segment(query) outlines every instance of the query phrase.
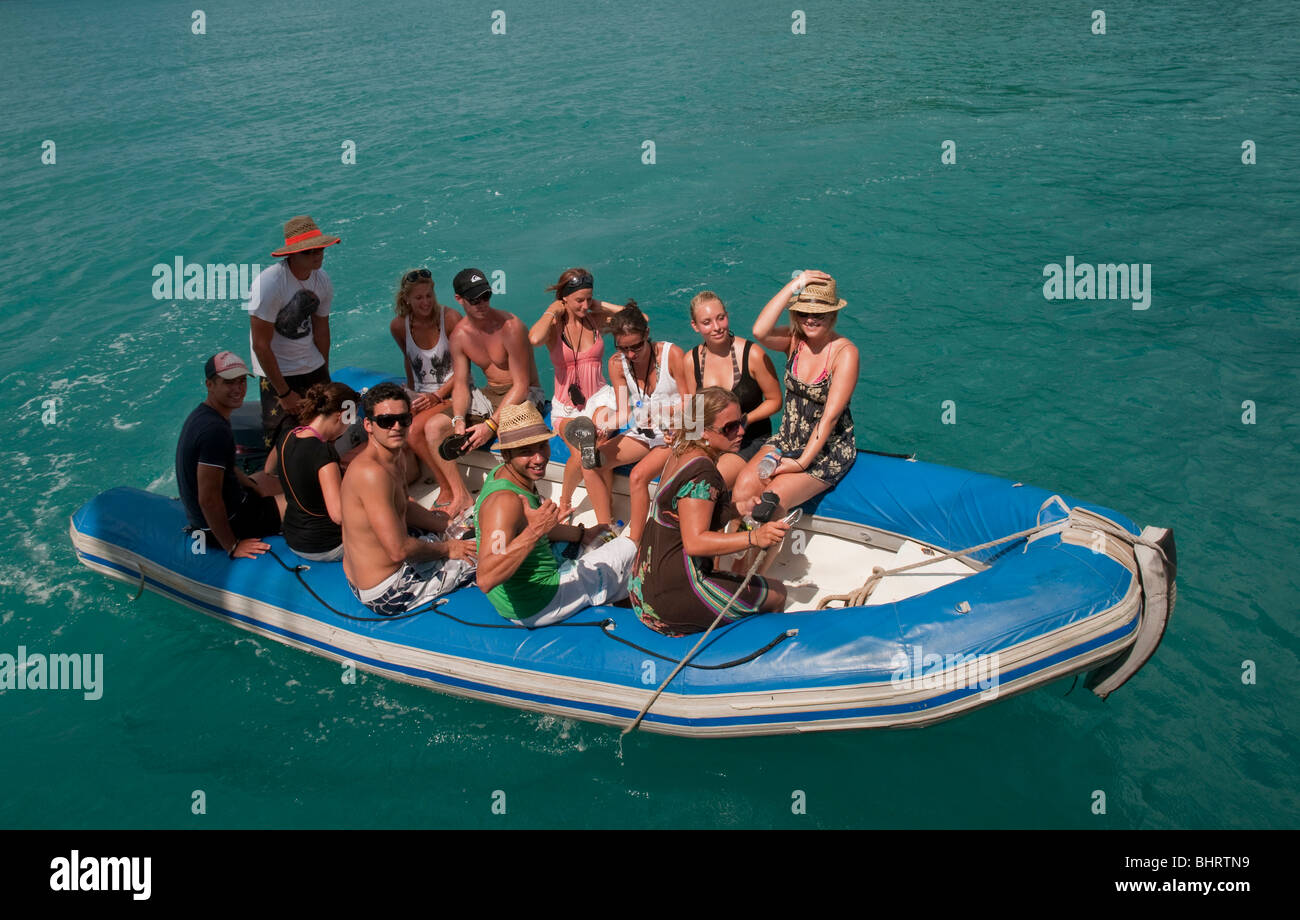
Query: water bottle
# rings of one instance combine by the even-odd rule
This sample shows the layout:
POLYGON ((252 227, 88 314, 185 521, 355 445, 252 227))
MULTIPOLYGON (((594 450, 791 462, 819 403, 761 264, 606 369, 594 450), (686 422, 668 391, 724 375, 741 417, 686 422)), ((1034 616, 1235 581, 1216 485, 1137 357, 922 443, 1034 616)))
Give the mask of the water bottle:
POLYGON ((445 532, 448 539, 465 539, 467 535, 473 532, 474 522, 474 509, 472 505, 461 512, 449 522, 445 532))
POLYGON ((757 470, 757 474, 760 479, 765 481, 771 479, 782 457, 782 453, 779 449, 772 447, 759 463, 757 470))
POLYGON ((604 532, 596 539, 594 546, 602 545, 617 539, 618 535, 622 530, 625 523, 621 520, 617 520, 613 529, 604 532))

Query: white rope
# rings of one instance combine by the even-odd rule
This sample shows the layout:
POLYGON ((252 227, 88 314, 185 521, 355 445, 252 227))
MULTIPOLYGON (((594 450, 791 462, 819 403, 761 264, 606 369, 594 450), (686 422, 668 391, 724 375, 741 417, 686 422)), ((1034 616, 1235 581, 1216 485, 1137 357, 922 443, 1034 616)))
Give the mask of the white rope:
POLYGON ((1133 534, 1106 518, 1083 509, 1070 509, 1070 517, 1031 528, 974 546, 933 556, 917 562, 887 570, 875 566, 871 575, 861 587, 851 592, 825 597, 819 603, 817 609, 826 609, 832 601, 842 601, 846 608, 862 606, 880 581, 887 577, 899 574, 947 559, 962 557, 975 552, 1051 529, 1065 529, 1071 525, 1110 535, 1130 545, 1143 545, 1156 551, 1168 562, 1164 549, 1155 542, 1133 534), (1076 510, 1094 518, 1086 523, 1073 516, 1076 510))

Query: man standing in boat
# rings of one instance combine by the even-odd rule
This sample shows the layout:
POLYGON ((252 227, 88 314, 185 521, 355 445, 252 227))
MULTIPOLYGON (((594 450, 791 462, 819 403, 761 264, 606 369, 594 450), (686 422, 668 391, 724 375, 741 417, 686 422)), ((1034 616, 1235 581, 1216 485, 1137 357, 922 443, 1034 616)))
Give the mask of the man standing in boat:
POLYGON ((268 473, 248 476, 235 466, 235 443, 229 417, 245 400, 249 371, 242 359, 227 350, 210 357, 205 364, 206 398, 187 418, 179 435, 176 453, 176 478, 181 500, 192 530, 206 531, 206 538, 218 543, 230 558, 253 558, 270 548, 260 538, 281 532, 281 509, 268 473))
POLYGON ((589 606, 610 603, 628 597, 627 583, 638 547, 626 535, 608 539, 609 524, 591 528, 559 523, 559 508, 554 501, 542 499, 535 484, 545 476, 550 456, 550 431, 536 407, 527 401, 520 405, 504 405, 500 411, 499 444, 503 462, 488 475, 476 504, 479 563, 476 582, 502 616, 524 627, 546 626, 563 620, 589 606), (582 555, 561 565, 552 551, 553 540, 580 545, 582 555))
POLYGON ((445 513, 427 510, 408 497, 404 450, 413 419, 409 397, 401 386, 386 381, 369 390, 364 399, 365 418, 363 423, 369 437, 366 447, 350 464, 341 482, 343 569, 355 597, 382 616, 393 616, 412 610, 459 586, 474 570, 474 542, 469 540, 417 538, 409 534, 408 527, 441 535, 450 521, 445 513))
POLYGON ((499 428, 501 407, 530 401, 541 411, 545 411, 546 394, 541 390, 532 346, 528 339, 528 331, 520 319, 513 314, 493 308, 489 302, 493 292, 482 271, 471 268, 458 273, 452 282, 455 298, 465 312, 465 322, 458 323, 449 335, 453 364, 453 427, 456 435, 467 434, 466 449, 477 448, 490 442, 499 428), (482 369, 487 381, 483 388, 472 388, 470 362, 482 369), (467 415, 474 424, 466 425, 467 415))
POLYGON ((322 267, 324 249, 339 242, 340 238, 324 235, 309 215, 292 217, 284 226, 285 245, 270 255, 284 259, 261 271, 250 290, 250 334, 254 371, 258 375, 265 447, 270 450, 283 439, 281 427, 295 419, 303 396, 314 383, 329 383, 328 358, 330 346, 329 316, 334 287, 322 267))

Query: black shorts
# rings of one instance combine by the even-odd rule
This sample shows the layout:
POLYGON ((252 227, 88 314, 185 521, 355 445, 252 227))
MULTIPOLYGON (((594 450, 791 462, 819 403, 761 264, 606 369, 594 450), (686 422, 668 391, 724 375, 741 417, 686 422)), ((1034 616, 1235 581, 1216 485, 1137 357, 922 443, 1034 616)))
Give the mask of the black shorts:
MULTIPOLYGON (((282 525, 277 502, 273 497, 264 497, 249 489, 241 487, 242 501, 233 511, 228 510, 228 519, 236 539, 257 538, 280 534, 282 529, 282 525)), ((206 537, 214 545, 218 545, 215 536, 211 530, 205 530, 206 537)))

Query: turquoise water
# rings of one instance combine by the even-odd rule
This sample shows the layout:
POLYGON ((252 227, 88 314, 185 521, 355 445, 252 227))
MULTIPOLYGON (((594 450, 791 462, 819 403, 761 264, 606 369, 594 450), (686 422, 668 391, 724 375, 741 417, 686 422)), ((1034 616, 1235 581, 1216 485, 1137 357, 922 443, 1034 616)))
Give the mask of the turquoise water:
POLYGON ((103 653, 104 697, 17 690, 0 693, 0 826, 107 827, 1296 827, 1297 550, 1299 371, 1297 16, 1293 4, 1106 4, 1107 35, 1094 35, 1079 4, 805 4, 808 34, 792 35, 790 4, 534 3, 506 9, 506 34, 492 35, 491 8, 393 2, 382 10, 330 0, 290 14, 250 2, 205 3, 206 35, 192 34, 189 9, 166 3, 8 3, 0 7, 4 131, 0 134, 0 379, 13 409, 0 460, 9 484, 0 515, 0 651, 103 653), (1058 489, 1178 532, 1179 603, 1154 660, 1106 704, 1065 680, 927 730, 715 741, 639 736, 443 696, 370 676, 342 686, 337 666, 96 576, 77 563, 66 534, 69 514, 98 491, 121 483, 174 494, 174 434, 202 393, 200 361, 221 347, 248 353, 247 320, 237 300, 155 301, 155 263, 268 263, 285 218, 301 212, 345 240, 325 257, 335 288, 332 363, 401 368, 386 328, 396 276, 413 265, 431 266, 446 301, 455 269, 471 264, 507 277, 499 305, 532 321, 549 300, 542 290, 571 264, 592 268, 604 299, 637 298, 662 338, 690 341, 685 304, 701 288, 718 290, 742 329, 794 269, 829 270, 849 303, 840 324, 864 354, 853 406, 860 444, 1058 489), (1074 261, 1149 263, 1153 290, 1148 311, 1121 300, 1045 300, 1043 266, 1074 261), (207 814, 191 814, 192 791, 205 791, 207 814), (1245 139, 1257 144, 1257 164, 1241 163, 1245 139), (941 163, 942 141, 956 142, 956 163, 941 163), (507 814, 493 814, 493 791, 506 792, 507 814), (806 794, 807 814, 792 814, 793 791, 806 794), (41 164, 44 140, 55 141, 55 164, 41 164), (355 165, 340 162, 346 140, 356 143, 355 165), (1093 814, 1094 790, 1106 793, 1106 814, 1093 814))

